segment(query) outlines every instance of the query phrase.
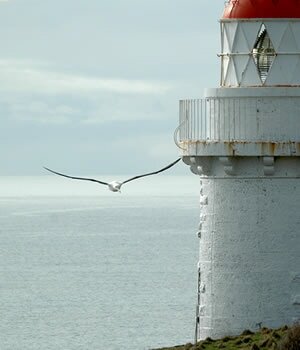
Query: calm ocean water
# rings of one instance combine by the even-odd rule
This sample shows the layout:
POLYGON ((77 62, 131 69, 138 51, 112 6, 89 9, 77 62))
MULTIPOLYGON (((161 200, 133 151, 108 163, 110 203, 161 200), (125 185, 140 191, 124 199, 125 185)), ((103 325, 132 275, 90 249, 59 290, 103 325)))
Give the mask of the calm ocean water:
POLYGON ((0 178, 0 350, 71 350, 75 349, 100 350, 140 350, 185 343, 193 340, 196 294, 196 269, 198 254, 198 240, 195 233, 198 225, 198 184, 196 176, 184 177, 159 176, 151 181, 137 181, 135 185, 125 186, 122 194, 110 193, 104 188, 53 177, 0 178))

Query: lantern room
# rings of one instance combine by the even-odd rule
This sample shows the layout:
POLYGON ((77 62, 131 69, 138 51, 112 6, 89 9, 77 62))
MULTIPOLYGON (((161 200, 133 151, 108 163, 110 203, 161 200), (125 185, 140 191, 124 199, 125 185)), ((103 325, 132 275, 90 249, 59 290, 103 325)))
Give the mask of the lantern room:
POLYGON ((227 3, 223 16, 220 21, 221 25, 221 87, 277 86, 300 86, 300 1, 290 0, 233 0, 227 3))

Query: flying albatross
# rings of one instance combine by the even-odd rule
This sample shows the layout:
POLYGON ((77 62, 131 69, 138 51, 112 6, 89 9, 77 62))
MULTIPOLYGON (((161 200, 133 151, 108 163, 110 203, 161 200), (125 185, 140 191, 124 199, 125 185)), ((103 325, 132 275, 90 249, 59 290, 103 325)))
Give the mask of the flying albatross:
POLYGON ((135 176, 128 179, 122 182, 116 181, 109 182, 109 183, 95 179, 91 178, 79 177, 71 176, 60 173, 50 169, 46 167, 44 167, 44 169, 57 175, 58 175, 72 179, 90 181, 105 185, 107 185, 109 189, 110 190, 114 192, 120 192, 121 186, 131 181, 144 177, 157 174, 162 172, 170 168, 180 161, 181 159, 182 158, 178 158, 178 159, 161 169, 153 172, 148 173, 135 176))

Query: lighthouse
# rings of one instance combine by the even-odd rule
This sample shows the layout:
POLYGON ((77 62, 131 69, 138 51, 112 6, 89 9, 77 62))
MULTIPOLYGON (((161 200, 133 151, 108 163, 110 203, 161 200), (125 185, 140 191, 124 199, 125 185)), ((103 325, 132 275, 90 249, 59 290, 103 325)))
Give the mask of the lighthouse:
POLYGON ((277 327, 299 321, 300 317, 300 0, 232 0, 226 2, 225 9, 220 20, 221 47, 219 55, 220 61, 220 87, 206 89, 203 98, 180 101, 177 143, 183 160, 200 180, 200 216, 198 234, 200 247, 198 269, 199 274, 197 320, 201 339, 208 337, 216 338, 239 333, 246 329, 256 330, 260 327, 277 327))

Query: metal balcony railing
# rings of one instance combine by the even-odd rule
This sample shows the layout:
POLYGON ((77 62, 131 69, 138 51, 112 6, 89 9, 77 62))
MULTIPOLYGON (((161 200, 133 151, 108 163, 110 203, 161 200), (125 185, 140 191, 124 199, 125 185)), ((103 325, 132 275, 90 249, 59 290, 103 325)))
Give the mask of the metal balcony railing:
POLYGON ((243 142, 278 141, 299 141, 300 137, 299 121, 295 124, 295 115, 300 115, 300 99, 296 97, 290 97, 278 98, 275 100, 270 97, 262 97, 222 98, 216 97, 213 98, 181 100, 179 106, 179 124, 174 136, 176 144, 180 147, 180 142, 228 142, 239 141, 243 142))

